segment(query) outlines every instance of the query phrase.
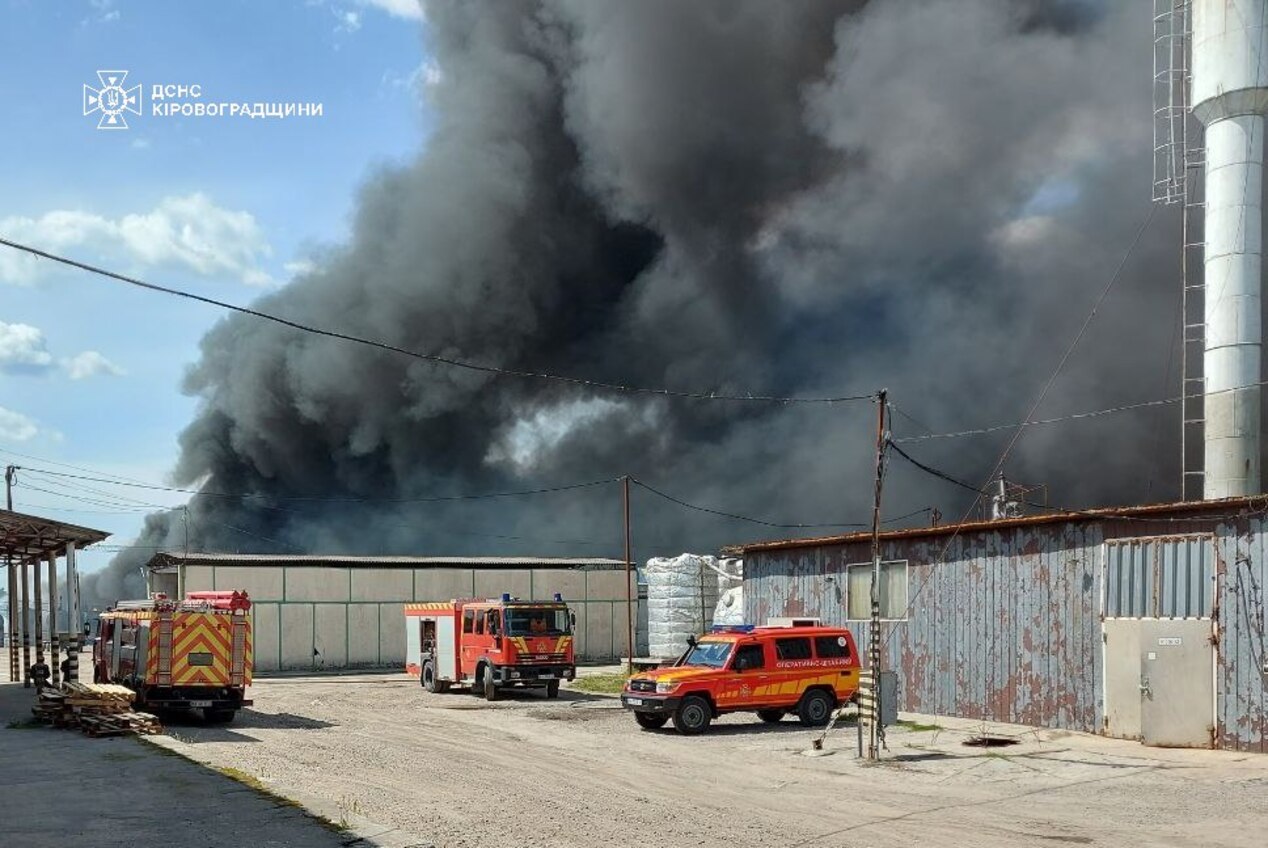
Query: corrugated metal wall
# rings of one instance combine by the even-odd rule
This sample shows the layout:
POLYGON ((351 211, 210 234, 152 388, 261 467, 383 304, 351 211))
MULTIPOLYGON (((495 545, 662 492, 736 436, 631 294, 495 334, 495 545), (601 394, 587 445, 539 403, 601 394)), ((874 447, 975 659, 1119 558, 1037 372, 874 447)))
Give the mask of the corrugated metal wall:
MULTIPOLYGON (((1268 752, 1268 722, 1265 717, 1264 597, 1268 582, 1265 522, 1246 518, 1224 524, 1186 519, 1182 522, 1099 520, 1030 525, 969 533, 883 541, 882 558, 909 561, 909 619, 884 625, 886 655, 900 667, 902 709, 1098 733, 1103 726, 1101 620, 1106 561, 1115 577, 1108 584, 1124 602, 1171 615, 1192 615, 1209 606, 1210 575, 1217 577, 1215 614, 1221 633, 1216 683, 1219 736, 1224 747, 1268 752), (1126 540, 1175 535, 1179 526, 1188 538, 1137 550, 1156 557, 1157 594, 1143 574, 1149 555, 1135 569, 1126 540)), ((809 615, 837 624, 847 623, 845 564, 869 560, 867 543, 855 543, 748 552, 745 559, 744 599, 746 620, 759 623, 776 616, 809 615)), ((867 624, 848 621, 863 647, 867 624)))

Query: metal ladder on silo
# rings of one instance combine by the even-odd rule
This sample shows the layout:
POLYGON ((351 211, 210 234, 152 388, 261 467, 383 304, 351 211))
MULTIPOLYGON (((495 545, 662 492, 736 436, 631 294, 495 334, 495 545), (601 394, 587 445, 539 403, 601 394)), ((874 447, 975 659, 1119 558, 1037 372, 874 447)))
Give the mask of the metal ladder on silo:
POLYGON ((1153 200, 1163 204, 1182 204, 1181 303, 1180 329, 1181 333, 1181 496, 1184 501, 1200 496, 1203 482, 1204 379, 1202 368, 1205 341, 1204 228, 1204 174, 1205 152, 1202 127, 1190 110, 1191 0, 1154 0, 1154 63, 1153 86, 1154 116, 1154 163, 1153 200))

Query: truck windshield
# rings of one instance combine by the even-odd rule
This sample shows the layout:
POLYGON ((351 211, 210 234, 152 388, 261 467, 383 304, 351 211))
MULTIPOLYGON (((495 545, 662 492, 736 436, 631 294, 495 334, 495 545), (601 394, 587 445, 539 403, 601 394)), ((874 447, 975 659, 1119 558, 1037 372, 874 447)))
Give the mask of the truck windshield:
POLYGON ((710 642, 704 641, 698 643, 692 650, 683 662, 683 665, 694 666, 702 666, 720 668, 725 665, 734 643, 728 641, 722 642, 710 642))
POLYGON ((567 609, 552 608, 532 609, 517 609, 513 608, 506 611, 507 631, 508 635, 562 635, 570 632, 570 621, 567 609))

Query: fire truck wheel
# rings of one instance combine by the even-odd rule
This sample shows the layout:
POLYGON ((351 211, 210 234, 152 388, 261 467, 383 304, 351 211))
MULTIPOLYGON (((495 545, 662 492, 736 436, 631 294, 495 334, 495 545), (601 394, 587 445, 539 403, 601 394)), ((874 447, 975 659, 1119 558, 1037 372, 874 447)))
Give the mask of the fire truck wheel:
POLYGON ((425 690, 434 694, 437 690, 433 663, 429 660, 424 662, 420 677, 420 681, 425 690))
POLYGON ((684 735, 696 735, 705 731, 711 722, 712 716, 712 710, 708 700, 698 695, 689 695, 683 698, 673 716, 673 722, 676 731, 684 735))
POLYGON ((810 727, 820 727, 828 724, 834 705, 832 697, 825 691, 821 689, 812 689, 805 692, 798 707, 798 717, 801 724, 810 727))
POLYGON ((785 715, 785 711, 777 709, 765 709, 757 711, 757 715, 763 723, 773 724, 780 722, 785 715))
POLYGON ((663 728, 670 718, 667 714, 634 713, 635 719, 639 726, 645 729, 652 730, 663 728))
POLYGON ((482 682, 482 689, 483 695, 487 701, 493 701, 497 700, 499 695, 495 680, 493 668, 490 664, 483 667, 482 682))
POLYGON ((550 699, 554 699, 558 697, 559 694, 560 684, 558 680, 552 680, 547 683, 546 690, 546 697, 550 699))

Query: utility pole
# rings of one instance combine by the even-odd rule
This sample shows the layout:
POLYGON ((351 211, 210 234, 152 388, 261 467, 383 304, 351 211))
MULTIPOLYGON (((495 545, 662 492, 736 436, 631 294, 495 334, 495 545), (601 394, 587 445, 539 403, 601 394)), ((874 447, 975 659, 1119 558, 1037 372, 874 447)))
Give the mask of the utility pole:
POLYGON ((887 389, 881 389, 877 395, 878 411, 876 449, 876 467, 871 535, 872 575, 870 592, 871 608, 871 624, 869 638, 869 661, 873 688, 871 704, 873 712, 869 725, 867 760, 879 759, 879 750, 883 740, 883 731, 880 726, 881 706, 881 635, 880 584, 881 570, 880 519, 884 471, 884 462, 887 439, 886 419, 887 403, 887 389))
MULTIPOLYGON (((9 649, 10 671, 10 681, 15 682, 19 679, 19 661, 17 644, 19 636, 18 615, 19 605, 17 595, 17 579, 11 555, 6 554, 6 568, 8 592, 8 607, 9 613, 7 645, 9 649)), ((15 466, 9 465, 5 472, 7 510, 11 513, 13 508, 12 497, 12 485, 15 466)))
POLYGON ((632 546, 630 512, 630 476, 625 474, 622 478, 624 523, 624 555, 625 559, 627 631, 627 673, 632 675, 634 668, 635 643, 634 639, 633 584, 632 546))

